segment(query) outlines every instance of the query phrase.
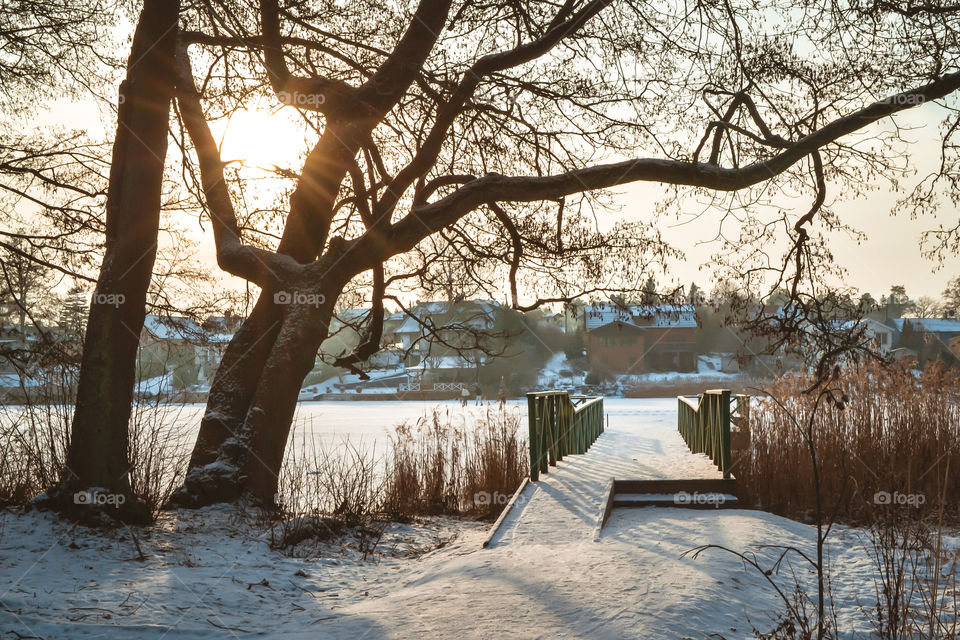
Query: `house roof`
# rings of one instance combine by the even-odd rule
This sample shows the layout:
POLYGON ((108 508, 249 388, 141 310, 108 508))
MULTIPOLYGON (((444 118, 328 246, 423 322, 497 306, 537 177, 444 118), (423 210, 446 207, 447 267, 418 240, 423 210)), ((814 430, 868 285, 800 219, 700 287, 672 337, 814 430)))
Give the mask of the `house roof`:
POLYGON ((880 331, 893 333, 897 330, 884 323, 872 318, 866 317, 857 320, 851 320, 842 322, 839 326, 843 329, 850 329, 857 325, 868 327, 875 332, 880 331))
POLYGON ((371 313, 371 309, 367 308, 349 308, 337 312, 334 317, 343 322, 350 322, 365 317, 371 313))
POLYGON ((405 316, 405 319, 401 323, 394 331, 396 333, 420 333, 421 326, 417 319, 411 316, 405 316))
POLYGON ((398 316, 404 319, 392 332, 399 333, 421 334, 423 322, 429 317, 438 328, 453 325, 470 327, 476 329, 487 329, 489 323, 493 321, 495 312, 502 307, 498 303, 487 300, 469 300, 460 302, 438 301, 422 302, 410 308, 408 313, 393 314, 392 319, 398 316))
POLYGON ((904 324, 909 322, 913 330, 917 331, 933 333, 953 333, 960 334, 960 320, 953 319, 931 318, 896 318, 891 321, 898 331, 903 331, 904 324))
POLYGON ((933 318, 935 319, 924 318, 911 321, 919 325, 923 331, 935 333, 960 333, 960 320, 933 318))
POLYGON ((143 328, 157 339, 166 340, 175 340, 194 341, 210 339, 197 323, 190 318, 179 316, 166 317, 155 315, 146 315, 143 328))
POLYGON ((589 331, 615 322, 619 322, 642 328, 695 328, 697 325, 695 308, 691 305, 636 305, 624 306, 613 303, 601 303, 584 307, 583 312, 585 329, 589 331))

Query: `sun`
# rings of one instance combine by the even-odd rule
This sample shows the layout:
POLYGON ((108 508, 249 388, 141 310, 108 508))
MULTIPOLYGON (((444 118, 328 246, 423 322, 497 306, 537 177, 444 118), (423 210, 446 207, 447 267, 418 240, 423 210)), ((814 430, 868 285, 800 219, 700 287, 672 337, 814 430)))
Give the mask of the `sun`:
POLYGON ((221 156, 224 162, 239 162, 245 167, 271 169, 275 166, 290 168, 302 154, 307 144, 307 133, 303 124, 297 118, 292 109, 284 109, 272 110, 255 108, 238 110, 225 121, 220 122, 219 132, 211 125, 212 132, 221 145, 221 156))

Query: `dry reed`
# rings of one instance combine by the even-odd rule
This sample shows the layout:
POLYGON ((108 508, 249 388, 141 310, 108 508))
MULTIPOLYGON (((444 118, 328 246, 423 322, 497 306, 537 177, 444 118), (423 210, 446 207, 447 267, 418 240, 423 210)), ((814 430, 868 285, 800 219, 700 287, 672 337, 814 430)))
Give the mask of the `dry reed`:
MULTIPOLYGON (((960 523, 960 473, 946 474, 951 459, 955 470, 960 462, 960 378, 956 372, 930 367, 918 377, 905 368, 862 365, 848 367, 837 381, 848 401, 821 407, 813 423, 813 435, 820 467, 825 511, 839 521, 857 524, 874 522, 877 509, 910 508, 920 517, 938 508, 938 496, 953 497, 943 505, 946 522, 960 523)), ((751 446, 734 461, 738 486, 749 503, 781 515, 809 521, 816 506, 811 458, 805 437, 795 423, 804 424, 812 408, 812 398, 801 391, 811 383, 806 376, 788 375, 768 387, 769 398, 755 398, 750 420, 751 446)))
POLYGON ((404 424, 399 426, 391 438, 392 450, 387 462, 386 479, 383 494, 383 510, 395 519, 403 519, 415 515, 455 515, 482 518, 496 518, 529 471, 526 440, 520 435, 522 420, 518 413, 499 408, 489 407, 480 414, 441 412, 437 410, 414 425, 404 424))

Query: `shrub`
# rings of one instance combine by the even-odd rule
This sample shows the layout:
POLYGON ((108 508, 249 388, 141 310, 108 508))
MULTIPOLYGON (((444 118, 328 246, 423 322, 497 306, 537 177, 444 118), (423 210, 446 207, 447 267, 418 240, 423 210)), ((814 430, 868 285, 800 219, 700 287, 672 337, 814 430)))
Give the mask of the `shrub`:
POLYGON ((488 407, 482 414, 466 414, 464 425, 455 424, 461 416, 436 411, 415 425, 403 424, 397 427, 391 439, 393 447, 387 465, 383 499, 383 510, 395 519, 404 519, 414 515, 464 515, 482 518, 496 518, 506 505, 507 499, 518 487, 529 470, 527 443, 521 436, 521 417, 515 412, 488 407))
MULTIPOLYGON (((828 512, 835 510, 838 520, 854 523, 872 522, 877 509, 896 507, 898 502, 914 502, 919 516, 932 507, 936 495, 960 495, 960 473, 945 473, 952 460, 954 470, 960 460, 960 381, 956 373, 930 367, 919 377, 901 367, 884 368, 878 365, 859 365, 846 368, 838 382, 848 402, 822 407, 814 422, 814 437, 822 469, 823 492, 828 512)), ((773 399, 755 399, 751 413, 751 448, 733 464, 740 489, 751 502, 765 509, 794 518, 806 519, 814 508, 813 473, 805 439, 790 419, 790 413, 803 425, 811 408, 811 398, 801 392, 810 385, 810 379, 802 375, 787 375, 767 389, 773 399)), ((946 517, 954 522, 960 519, 960 503, 948 503, 946 517)))

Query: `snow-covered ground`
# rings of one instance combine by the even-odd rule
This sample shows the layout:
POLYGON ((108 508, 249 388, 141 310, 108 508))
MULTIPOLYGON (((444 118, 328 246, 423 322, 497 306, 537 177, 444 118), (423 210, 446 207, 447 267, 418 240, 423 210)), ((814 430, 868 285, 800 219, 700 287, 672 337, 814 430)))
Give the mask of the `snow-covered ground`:
POLYGON ((698 355, 697 360, 697 372, 684 372, 672 371, 622 375, 617 377, 617 384, 626 387, 635 386, 645 383, 690 383, 705 379, 709 379, 714 384, 725 379, 734 380, 740 377, 740 374, 721 372, 721 357, 717 355, 698 355))
POLYGON ((583 373, 576 373, 576 369, 572 366, 563 352, 559 352, 554 354, 546 363, 538 376, 537 383, 538 387, 547 388, 563 388, 578 387, 583 385, 585 376, 583 373))
MULTIPOLYGON (((155 528, 134 530, 146 559, 141 560, 130 530, 102 533, 68 526, 45 514, 0 514, 0 637, 161 639, 272 637, 288 639, 435 638, 751 638, 751 625, 768 631, 782 607, 765 578, 725 552, 713 550, 695 559, 681 554, 701 544, 719 544, 743 551, 771 544, 793 544, 810 553, 815 535, 812 527, 761 512, 742 510, 693 511, 674 508, 617 509, 596 540, 593 529, 608 478, 716 477, 717 471, 705 457, 689 453, 676 432, 675 398, 645 400, 607 399, 610 427, 585 456, 569 456, 525 491, 488 549, 481 547, 488 525, 443 519, 390 527, 374 554, 364 557, 354 536, 296 558, 270 550, 264 528, 225 506, 167 514, 155 528)), ((860 531, 838 528, 831 543, 834 599, 845 639, 869 629, 869 611, 874 592, 873 571, 860 531)), ((370 434, 401 417, 385 403, 344 403, 343 412, 325 405, 307 410, 330 425, 345 419, 344 431, 370 434), (357 410, 370 411, 362 420, 349 420, 357 410)), ((788 576, 774 576, 789 588, 788 576)), ((803 581, 811 577, 797 564, 803 581)))

